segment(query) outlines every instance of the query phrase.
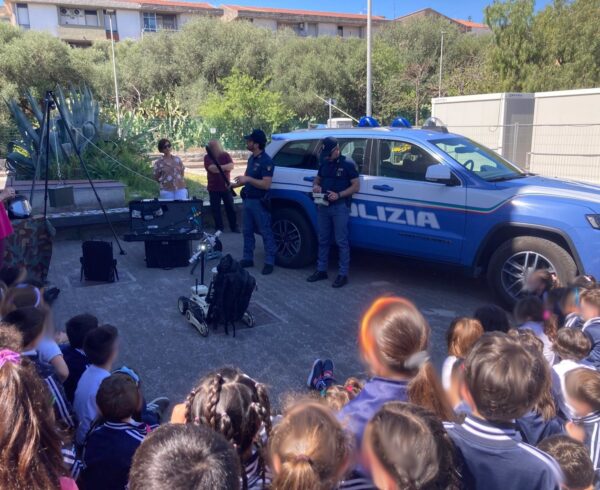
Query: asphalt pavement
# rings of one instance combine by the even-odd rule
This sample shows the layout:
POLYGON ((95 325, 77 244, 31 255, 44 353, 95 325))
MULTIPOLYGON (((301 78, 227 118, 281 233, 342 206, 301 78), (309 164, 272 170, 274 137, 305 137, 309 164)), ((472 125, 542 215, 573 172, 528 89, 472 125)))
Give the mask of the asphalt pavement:
MULTIPOLYGON (((238 327, 236 338, 225 335, 222 327, 204 339, 177 311, 177 297, 187 294, 199 275, 199 267, 195 276, 190 275, 190 267, 167 270, 145 268, 143 243, 123 243, 127 255, 116 255, 121 281, 111 284, 89 285, 79 282, 81 241, 61 240, 55 242, 49 279, 62 290, 53 308, 55 324, 60 331, 71 316, 85 312, 95 314, 101 322, 116 325, 121 335, 119 365, 125 364, 141 372, 146 398, 165 395, 175 402, 181 401, 202 375, 223 365, 235 365, 270 387, 272 401, 276 406, 283 395, 304 390, 307 374, 315 358, 332 358, 335 363, 335 376, 342 382, 347 376, 366 376, 357 348, 357 330, 361 316, 373 300, 382 295, 401 295, 414 301, 430 322, 432 329, 431 353, 436 365, 440 366, 446 354, 445 333, 450 322, 455 316, 472 314, 476 307, 493 301, 483 281, 466 278, 454 269, 353 249, 350 283, 342 289, 333 289, 330 284, 335 276, 335 262, 330 267, 330 280, 311 284, 305 281, 313 268, 294 270, 277 268, 271 276, 261 276, 263 252, 261 239, 257 238, 256 267, 248 270, 256 277, 258 289, 253 296, 250 309, 258 322, 254 328, 238 327)), ((240 259, 242 247, 241 234, 226 233, 222 237, 225 251, 240 259)))

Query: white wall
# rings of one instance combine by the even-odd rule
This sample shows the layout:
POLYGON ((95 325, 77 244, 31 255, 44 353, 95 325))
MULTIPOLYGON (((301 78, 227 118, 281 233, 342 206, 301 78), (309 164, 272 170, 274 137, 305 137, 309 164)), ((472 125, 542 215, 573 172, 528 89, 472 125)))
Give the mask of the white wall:
POLYGON ((188 22, 192 20, 196 19, 200 17, 200 15, 196 14, 187 13, 177 14, 177 28, 179 29, 188 22))
POLYGON ((31 30, 47 32, 55 36, 58 36, 58 10, 56 5, 51 5, 35 4, 29 3, 28 6, 30 25, 31 30))
MULTIPOLYGON (((361 29, 360 27, 352 26, 343 26, 343 36, 345 37, 360 38, 361 34, 361 29)), ((365 26, 365 30, 366 32, 366 28, 365 26)))
POLYGON ((584 181, 600 184, 600 88, 593 89, 535 93, 535 102, 534 122, 530 160, 530 167, 532 172, 560 178, 584 181))
POLYGON ((436 98, 432 99, 432 116, 439 118, 443 123, 447 125, 449 130, 470 138, 496 151, 500 149, 502 142, 502 132, 493 127, 501 124, 503 100, 501 94, 487 94, 474 96, 436 98))
POLYGON ((320 23, 322 22, 318 23, 318 36, 337 36, 338 32, 337 28, 338 26, 337 24, 331 23, 320 23))
POLYGON ((121 10, 117 10, 117 28, 120 40, 129 39, 138 39, 141 37, 142 23, 140 11, 121 10))
POLYGON ((264 28, 269 29, 273 31, 277 31, 277 21, 275 20, 258 18, 254 18, 253 21, 253 25, 264 28))

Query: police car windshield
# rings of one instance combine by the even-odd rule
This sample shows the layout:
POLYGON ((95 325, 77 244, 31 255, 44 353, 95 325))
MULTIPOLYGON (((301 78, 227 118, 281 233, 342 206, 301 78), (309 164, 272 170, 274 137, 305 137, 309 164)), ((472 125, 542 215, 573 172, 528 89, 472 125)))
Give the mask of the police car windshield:
POLYGON ((474 173, 483 179, 490 182, 497 181, 508 180, 525 177, 527 174, 518 167, 491 150, 469 139, 461 137, 450 137, 431 141, 433 144, 449 156, 468 170, 474 173))

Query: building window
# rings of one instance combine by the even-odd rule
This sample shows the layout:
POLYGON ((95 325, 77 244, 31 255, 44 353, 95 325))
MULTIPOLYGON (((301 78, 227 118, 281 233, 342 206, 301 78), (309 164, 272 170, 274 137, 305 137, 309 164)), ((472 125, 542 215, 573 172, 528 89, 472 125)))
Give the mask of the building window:
POLYGON ((144 32, 156 32, 162 30, 177 30, 176 16, 174 15, 157 14, 153 12, 144 12, 143 14, 144 32))
POLYGON ((318 27, 317 23, 308 23, 306 27, 306 35, 312 37, 317 37, 318 35, 318 27))
POLYGON ((337 29, 337 35, 340 37, 344 37, 344 27, 342 26, 338 26, 337 29))
POLYGON ((88 26, 93 26, 97 27, 99 25, 98 20, 98 15, 97 11, 93 10, 85 10, 85 25, 88 26))
POLYGON ((27 4, 17 4, 17 21, 19 26, 26 29, 29 29, 30 25, 28 8, 27 4))
POLYGON ((111 13, 112 14, 108 14, 106 10, 103 11, 104 15, 104 21, 105 29, 109 34, 111 30, 111 22, 112 24, 112 30, 114 33, 118 32, 117 25, 116 11, 111 13))
POLYGON ((94 10, 86 10, 78 8, 59 7, 59 14, 60 25, 65 25, 97 27, 99 26, 98 15, 98 11, 94 10))

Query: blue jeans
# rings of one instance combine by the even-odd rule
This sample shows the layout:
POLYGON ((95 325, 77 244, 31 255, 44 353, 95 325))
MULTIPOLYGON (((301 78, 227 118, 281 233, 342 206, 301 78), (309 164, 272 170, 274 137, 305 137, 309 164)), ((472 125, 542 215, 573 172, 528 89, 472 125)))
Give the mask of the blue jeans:
POLYGON ((243 205, 243 236, 244 240, 243 259, 253 261, 255 245, 255 233, 259 231, 262 236, 265 249, 265 265, 274 265, 276 252, 276 245, 271 226, 271 214, 263 206, 260 199, 245 199, 243 205))
POLYGON ((339 275, 348 276, 350 260, 350 249, 348 237, 349 231, 348 225, 350 213, 350 208, 344 203, 326 206, 318 205, 318 214, 317 218, 318 228, 318 262, 317 267, 318 271, 327 271, 329 254, 332 237, 334 238, 339 250, 339 275))

